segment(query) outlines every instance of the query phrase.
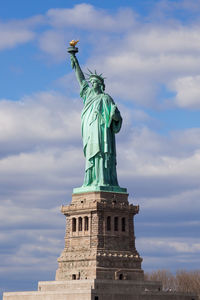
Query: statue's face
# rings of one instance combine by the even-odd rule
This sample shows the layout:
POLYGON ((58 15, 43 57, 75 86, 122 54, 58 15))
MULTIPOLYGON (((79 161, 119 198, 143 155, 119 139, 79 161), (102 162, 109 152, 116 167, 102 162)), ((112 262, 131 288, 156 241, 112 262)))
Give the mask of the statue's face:
POLYGON ((101 84, 98 79, 94 78, 93 77, 90 81, 92 85, 93 88, 98 91, 101 91, 101 84))

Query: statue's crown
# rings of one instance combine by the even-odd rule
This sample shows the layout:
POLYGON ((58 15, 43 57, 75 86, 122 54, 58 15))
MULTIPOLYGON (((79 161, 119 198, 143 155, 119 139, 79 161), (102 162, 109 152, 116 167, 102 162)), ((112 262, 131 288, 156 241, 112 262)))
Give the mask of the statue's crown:
POLYGON ((97 78, 100 82, 101 80, 101 82, 105 87, 104 81, 105 77, 102 76, 102 72, 101 74, 97 74, 96 69, 94 73, 88 69, 88 70, 90 74, 85 74, 89 77, 86 79, 90 81, 92 78, 97 78))

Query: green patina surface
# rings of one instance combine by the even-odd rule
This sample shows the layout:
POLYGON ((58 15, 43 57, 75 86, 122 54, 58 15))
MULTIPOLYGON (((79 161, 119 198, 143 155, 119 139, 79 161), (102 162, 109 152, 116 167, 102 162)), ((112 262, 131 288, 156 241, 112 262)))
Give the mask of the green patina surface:
POLYGON ((82 112, 81 119, 82 127, 83 149, 85 160, 85 173, 83 185, 82 187, 73 189, 73 193, 78 193, 96 191, 105 191, 127 193, 126 189, 119 187, 117 178, 116 165, 116 153, 115 134, 120 131, 122 123, 122 118, 119 111, 112 98, 104 92, 105 88, 104 79, 102 76, 90 71, 89 80, 91 87, 89 85, 81 69, 75 54, 77 50, 73 52, 71 49, 67 51, 71 54, 71 65, 75 70, 77 79, 80 85, 80 96, 82 97, 84 106, 82 112))
POLYGON ((126 193, 127 195, 127 190, 126 188, 122 188, 118 186, 96 186, 93 185, 89 186, 83 186, 78 188, 74 188, 73 190, 73 194, 82 193, 92 192, 103 191, 109 192, 122 193, 126 193))

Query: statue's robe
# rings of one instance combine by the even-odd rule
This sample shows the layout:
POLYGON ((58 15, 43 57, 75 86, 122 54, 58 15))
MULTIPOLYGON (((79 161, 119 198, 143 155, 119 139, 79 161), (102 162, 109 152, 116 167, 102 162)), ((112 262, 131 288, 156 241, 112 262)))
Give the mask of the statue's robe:
POLYGON ((92 88, 90 88, 87 82, 83 81, 80 92, 81 97, 83 98, 84 106, 81 117, 82 123, 82 127, 83 149, 86 160, 85 171, 84 186, 96 185, 99 186, 118 186, 116 167, 116 158, 115 135, 121 129, 122 119, 120 113, 111 97, 107 94, 102 93, 97 95, 92 88))

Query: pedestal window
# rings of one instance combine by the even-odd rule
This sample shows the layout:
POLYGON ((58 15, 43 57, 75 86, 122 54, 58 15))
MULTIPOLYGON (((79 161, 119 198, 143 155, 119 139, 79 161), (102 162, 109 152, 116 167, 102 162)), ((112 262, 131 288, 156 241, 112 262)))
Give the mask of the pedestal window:
POLYGON ((126 220, 124 216, 121 220, 121 229, 124 233, 126 230, 126 220))
POLYGON ((114 231, 118 231, 118 217, 114 217, 114 231))
POLYGON ((78 230, 81 231, 82 231, 82 217, 79 217, 78 220, 78 230))
POLYGON ((72 232, 76 232, 76 218, 72 218, 72 232))
POLYGON ((87 231, 88 231, 89 225, 89 219, 86 215, 86 217, 84 217, 84 230, 87 231))
POLYGON ((111 216, 108 216, 106 222, 106 227, 107 231, 110 231, 111 229, 111 216))

